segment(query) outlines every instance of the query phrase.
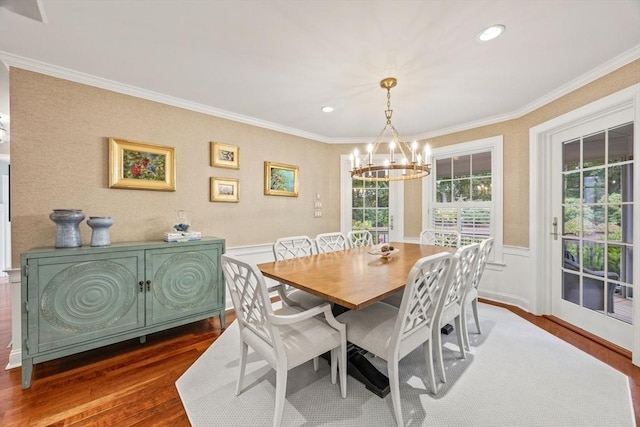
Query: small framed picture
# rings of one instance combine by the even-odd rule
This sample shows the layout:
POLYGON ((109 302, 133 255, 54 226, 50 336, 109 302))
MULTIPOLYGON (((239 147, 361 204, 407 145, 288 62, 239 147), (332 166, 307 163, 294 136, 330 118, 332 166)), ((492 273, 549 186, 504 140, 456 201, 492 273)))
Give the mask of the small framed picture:
POLYGON ((175 191, 176 187, 175 149, 170 147, 109 138, 109 187, 114 188, 171 191, 175 191))
POLYGON ((240 165, 239 152, 239 147, 227 144, 215 142, 211 142, 211 166, 235 169, 239 169, 240 165))
POLYGON ((299 168, 296 166, 265 161, 264 166, 265 177, 264 180, 264 194, 267 195, 298 197, 298 185, 299 187, 298 172, 299 168))
POLYGON ((210 200, 213 202, 239 202, 239 180, 230 178, 211 177, 210 182, 210 200))

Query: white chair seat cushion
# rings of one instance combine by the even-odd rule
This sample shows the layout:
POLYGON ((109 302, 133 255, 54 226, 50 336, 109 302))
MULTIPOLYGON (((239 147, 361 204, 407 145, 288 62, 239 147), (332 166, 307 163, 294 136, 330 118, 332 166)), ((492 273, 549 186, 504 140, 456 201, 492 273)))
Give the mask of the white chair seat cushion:
POLYGON ((347 336, 347 341, 351 342, 368 351, 382 358, 386 358, 388 345, 391 336, 393 332, 398 314, 398 309, 390 305, 383 303, 377 303, 363 309, 347 311, 336 318, 339 322, 346 324, 347 336))
MULTIPOLYGON (((280 332, 287 356, 287 369, 289 370, 303 363, 312 359, 318 354, 323 354, 340 345, 340 332, 332 328, 324 321, 314 317, 289 325, 282 325, 277 328, 280 332)), ((275 355, 271 346, 248 328, 243 328, 243 339, 269 362, 272 366, 276 366, 275 355)), ((285 307, 273 312, 281 315, 300 313, 295 308, 285 307)))
POLYGON ((300 308, 307 310, 327 302, 325 299, 301 290, 296 289, 294 290, 290 290, 287 294, 287 296, 290 300, 299 305, 300 308))

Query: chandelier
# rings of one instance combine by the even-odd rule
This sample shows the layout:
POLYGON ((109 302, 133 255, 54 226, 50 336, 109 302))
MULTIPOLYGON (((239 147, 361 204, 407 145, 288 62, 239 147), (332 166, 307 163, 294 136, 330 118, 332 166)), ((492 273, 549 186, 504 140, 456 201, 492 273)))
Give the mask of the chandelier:
POLYGON ((392 114, 390 103, 390 90, 397 85, 397 78, 389 77, 380 81, 380 87, 387 90, 387 109, 385 110, 386 124, 373 144, 368 144, 366 154, 361 156, 357 147, 350 156, 351 166, 351 178, 369 181, 395 181, 421 178, 430 174, 430 150, 427 144, 420 150, 416 141, 409 143, 401 140, 397 131, 391 122, 392 114), (388 157, 380 163, 378 159, 383 152, 388 157))

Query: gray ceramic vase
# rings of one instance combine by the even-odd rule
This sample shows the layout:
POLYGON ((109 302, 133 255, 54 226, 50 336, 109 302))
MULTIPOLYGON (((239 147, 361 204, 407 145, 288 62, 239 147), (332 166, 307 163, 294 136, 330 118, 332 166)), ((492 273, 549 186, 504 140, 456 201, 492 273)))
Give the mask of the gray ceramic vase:
POLYGON ((55 248, 66 248, 81 247, 82 243, 79 226, 80 222, 84 220, 85 216, 81 209, 54 209, 52 213, 49 215, 50 219, 57 225, 55 244, 55 248))
POLYGON ((109 246, 110 244, 109 228, 113 223, 113 219, 110 217, 95 217, 91 216, 87 221, 87 223, 92 229, 91 241, 90 244, 92 247, 109 246))

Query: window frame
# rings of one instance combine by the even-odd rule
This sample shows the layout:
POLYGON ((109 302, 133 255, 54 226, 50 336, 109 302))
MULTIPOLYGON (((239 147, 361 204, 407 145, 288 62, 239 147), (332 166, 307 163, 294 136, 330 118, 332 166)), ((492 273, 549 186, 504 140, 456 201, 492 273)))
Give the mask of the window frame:
POLYGON ((469 202, 436 202, 436 178, 435 170, 427 177, 426 185, 423 185, 422 191, 423 207, 422 229, 432 228, 432 207, 442 208, 477 207, 490 207, 491 235, 494 239, 494 247, 489 262, 495 264, 503 264, 503 135, 490 137, 431 149, 431 164, 435 165, 437 159, 490 152, 491 158, 492 196, 491 201, 469 202))

